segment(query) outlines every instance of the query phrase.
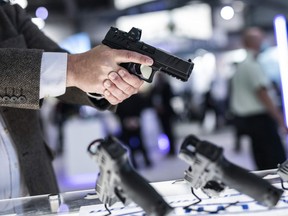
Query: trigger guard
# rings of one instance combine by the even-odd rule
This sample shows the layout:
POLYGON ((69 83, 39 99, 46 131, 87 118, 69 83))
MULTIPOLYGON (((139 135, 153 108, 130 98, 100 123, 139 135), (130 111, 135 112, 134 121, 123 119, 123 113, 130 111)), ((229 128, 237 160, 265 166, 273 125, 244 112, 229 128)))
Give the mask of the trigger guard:
POLYGON ((125 205, 127 202, 127 197, 125 197, 124 192, 123 194, 122 188, 115 187, 114 190, 114 192, 118 199, 125 205))
POLYGON ((129 66, 129 72, 130 70, 133 74, 141 76, 139 75, 142 75, 141 71, 140 67, 141 69, 141 65, 139 64, 134 63, 130 63, 129 66))
POLYGON ((132 63, 121 63, 120 66, 121 66, 128 70, 130 74, 131 73, 135 75, 142 75, 141 73, 140 66, 141 66, 140 64, 132 63))
POLYGON ((138 77, 142 80, 143 80, 147 82, 152 83, 153 79, 154 76, 157 71, 153 70, 153 69, 152 67, 152 71, 149 77, 150 78, 145 78, 142 73, 141 70, 141 64, 133 63, 121 63, 120 66, 121 66, 128 70, 129 73, 133 74, 138 77))

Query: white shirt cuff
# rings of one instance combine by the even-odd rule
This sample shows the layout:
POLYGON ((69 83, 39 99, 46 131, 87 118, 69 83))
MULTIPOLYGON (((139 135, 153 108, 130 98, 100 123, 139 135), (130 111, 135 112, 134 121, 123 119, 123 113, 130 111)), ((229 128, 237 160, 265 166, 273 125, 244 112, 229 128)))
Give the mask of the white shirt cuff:
POLYGON ((54 97, 59 96, 65 93, 66 89, 66 84, 67 64, 67 60, 68 54, 66 53, 58 53, 44 52, 42 56, 41 68, 40 77, 40 91, 39 95, 40 99, 41 99, 45 97, 54 97))

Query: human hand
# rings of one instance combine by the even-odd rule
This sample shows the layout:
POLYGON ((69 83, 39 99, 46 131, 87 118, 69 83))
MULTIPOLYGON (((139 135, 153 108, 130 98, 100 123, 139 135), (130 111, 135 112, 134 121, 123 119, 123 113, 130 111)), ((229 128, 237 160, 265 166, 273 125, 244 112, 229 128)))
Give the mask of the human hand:
POLYGON ((117 104, 121 102, 139 91, 139 89, 144 82, 134 75, 129 73, 127 70, 119 65, 120 63, 131 62, 137 63, 150 66, 153 64, 153 60, 149 57, 133 51, 112 49, 104 45, 99 45, 84 53, 68 55, 67 78, 66 86, 68 87, 75 86, 86 92, 101 94, 113 105, 117 104))

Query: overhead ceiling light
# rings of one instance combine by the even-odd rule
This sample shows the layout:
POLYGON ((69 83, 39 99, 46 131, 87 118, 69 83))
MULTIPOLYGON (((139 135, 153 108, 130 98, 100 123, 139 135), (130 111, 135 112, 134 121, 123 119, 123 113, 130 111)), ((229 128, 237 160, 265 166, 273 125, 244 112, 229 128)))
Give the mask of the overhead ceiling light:
POLYGON ((10 0, 10 3, 13 4, 17 4, 21 6, 21 7, 25 9, 27 7, 28 3, 28 1, 26 0, 10 0))
POLYGON ((43 7, 39 7, 37 8, 35 13, 36 17, 40 18, 44 20, 47 19, 48 15, 48 11, 45 7, 41 6, 43 7))
POLYGON ((43 29, 45 25, 45 21, 43 19, 39 18, 32 18, 32 22, 37 25, 39 29, 43 29))
POLYGON ((230 6, 225 6, 221 9, 220 13, 222 18, 226 20, 231 20, 234 16, 235 13, 233 8, 230 6))
POLYGON ((132 1, 122 0, 114 0, 114 4, 116 8, 117 9, 122 10, 129 7, 136 6, 136 5, 152 1, 155 1, 153 0, 136 0, 132 1))

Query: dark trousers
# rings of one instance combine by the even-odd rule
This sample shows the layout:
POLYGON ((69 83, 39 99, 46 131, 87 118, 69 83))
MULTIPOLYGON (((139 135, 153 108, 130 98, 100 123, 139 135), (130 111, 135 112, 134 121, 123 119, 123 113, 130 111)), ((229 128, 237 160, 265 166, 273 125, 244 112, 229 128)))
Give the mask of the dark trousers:
POLYGON ((170 155, 174 155, 176 154, 175 143, 175 137, 173 132, 172 123, 171 117, 168 115, 159 115, 159 117, 163 131, 167 136, 169 140, 169 150, 168 154, 170 155))
POLYGON ((136 161, 136 157, 137 153, 141 153, 143 157, 145 164, 147 167, 151 166, 151 161, 145 145, 143 142, 141 135, 141 130, 140 128, 136 129, 135 130, 122 128, 122 133, 120 137, 121 140, 126 144, 130 151, 130 156, 131 162, 136 169, 139 167, 136 161))
POLYGON ((267 114, 261 114, 257 115, 254 115, 246 117, 236 117, 235 122, 236 126, 236 130, 242 134, 248 135, 251 139, 252 145, 252 150, 255 162, 259 170, 268 169, 273 169, 277 168, 277 165, 284 162, 286 159, 285 149, 281 140, 276 122, 267 114))

